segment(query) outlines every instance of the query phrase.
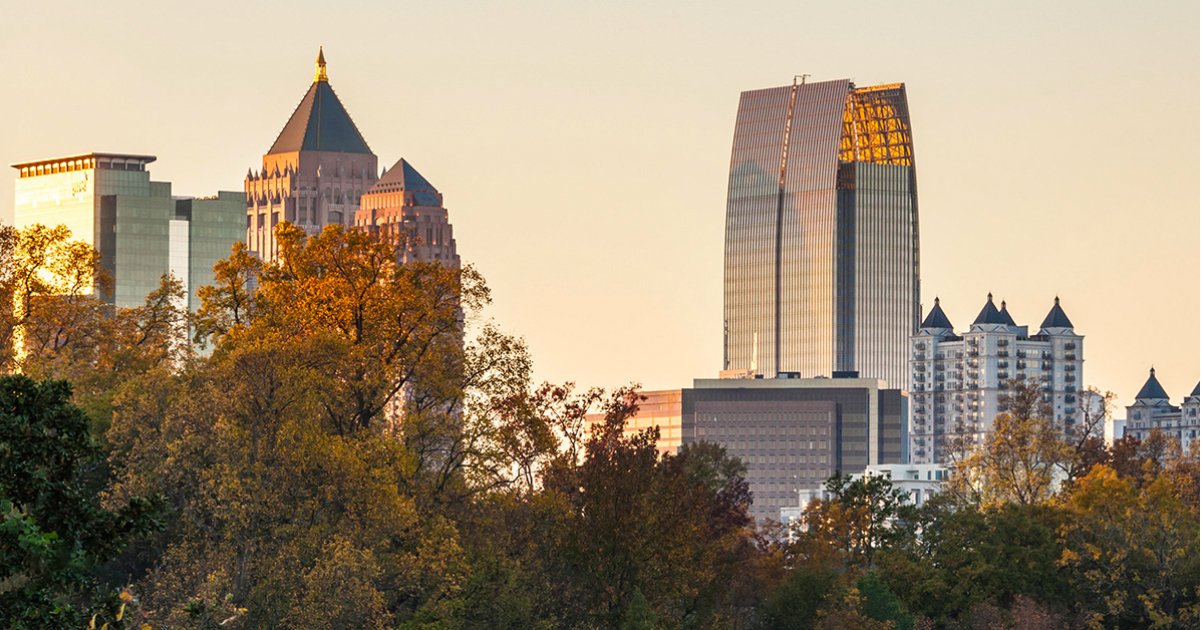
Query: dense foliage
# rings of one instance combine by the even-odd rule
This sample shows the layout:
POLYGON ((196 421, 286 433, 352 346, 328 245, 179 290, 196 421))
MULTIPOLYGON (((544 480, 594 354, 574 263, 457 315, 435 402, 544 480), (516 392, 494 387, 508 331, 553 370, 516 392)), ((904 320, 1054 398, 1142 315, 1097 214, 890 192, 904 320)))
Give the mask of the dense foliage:
POLYGON ((1063 436, 1049 429, 1037 389, 1014 382, 1008 408, 985 445, 962 451, 947 493, 917 508, 885 478, 834 476, 794 529, 749 521, 745 468, 716 445, 701 443, 662 457, 655 432, 627 433, 623 426, 640 402, 634 389, 578 391, 570 385, 532 385, 526 346, 481 318, 490 293, 476 272, 420 263, 397 265, 394 244, 333 227, 312 238, 285 223, 278 233, 284 263, 267 266, 239 246, 219 266, 196 314, 183 309, 181 284, 169 277, 138 309, 107 309, 89 288, 104 279, 95 254, 68 241, 63 230, 0 231, 0 363, 16 376, 0 379, 0 626, 222 628, 925 628, 1196 627, 1198 611, 1198 459, 1163 438, 1105 446, 1084 434, 1063 436))

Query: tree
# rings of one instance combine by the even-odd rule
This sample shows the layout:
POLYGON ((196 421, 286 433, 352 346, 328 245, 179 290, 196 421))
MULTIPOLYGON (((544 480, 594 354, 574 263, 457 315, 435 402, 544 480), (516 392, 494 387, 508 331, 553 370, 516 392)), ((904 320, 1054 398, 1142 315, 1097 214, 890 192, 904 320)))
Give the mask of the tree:
POLYGON ((847 566, 864 569, 871 568, 875 551, 889 545, 903 530, 896 528, 897 521, 911 518, 912 506, 908 504, 908 494, 902 490, 894 488, 887 476, 867 475, 855 478, 837 473, 824 483, 830 499, 812 501, 802 517, 805 528, 801 538, 813 540, 838 550, 847 566))
POLYGON ((214 283, 200 287, 196 292, 201 304, 196 316, 195 338, 197 342, 215 341, 223 338, 232 331, 249 325, 255 316, 254 288, 263 269, 263 262, 250 252, 242 241, 237 241, 232 247, 230 256, 217 262, 213 269, 214 283))
POLYGON ((949 496, 940 496, 922 506, 915 520, 920 535, 908 537, 878 555, 879 576, 900 598, 911 613, 924 615, 944 627, 966 619, 977 605, 985 603, 1009 608, 1020 594, 1063 609, 1072 599, 1072 592, 1059 564, 1061 548, 1057 541, 1057 528, 1063 516, 1051 506, 1008 503, 984 509, 958 505, 949 496))
POLYGON ((1012 501, 1024 506, 1045 502, 1052 496, 1056 487, 1056 474, 1071 458, 1071 449, 1048 418, 1050 413, 1035 382, 1011 381, 1009 391, 1001 401, 1008 411, 998 415, 984 443, 954 464, 949 489, 963 500, 992 508, 1012 501))
POLYGON ((1061 499, 1067 517, 1058 529, 1063 550, 1060 561, 1078 586, 1081 602, 1095 623, 1110 627, 1167 627, 1192 628, 1198 625, 1198 596, 1199 518, 1196 488, 1196 456, 1176 461, 1141 484, 1135 479, 1121 477, 1110 467, 1098 464, 1061 499))
POLYGON ((1110 416, 1115 395, 1111 392, 1103 392, 1091 387, 1079 396, 1078 415, 1078 422, 1068 426, 1064 436, 1070 454, 1062 466, 1067 485, 1088 473, 1094 465, 1108 463, 1110 455, 1104 440, 1104 427, 1110 416))
POLYGON ((583 461, 556 460, 544 470, 541 499, 563 508, 549 525, 559 533, 549 538, 544 557, 553 558, 547 570, 564 585, 559 590, 564 626, 618 627, 632 607, 637 612, 636 595, 642 594, 659 624, 666 627, 732 625, 729 616, 731 583, 729 577, 752 550, 749 539, 749 495, 741 464, 731 460, 719 446, 705 445, 682 449, 678 455, 658 456, 656 429, 626 436, 623 422, 637 410, 638 394, 626 388, 616 392, 607 400, 605 421, 596 426, 584 446, 583 461))
POLYGON ((110 279, 100 264, 100 255, 85 242, 71 240, 69 229, 61 225, 54 228, 34 225, 20 231, 10 227, 0 228, 0 371, 13 371, 20 368, 22 357, 69 349, 73 352, 86 352, 95 347, 99 326, 104 314, 104 302, 97 296, 109 287, 110 279))
POLYGON ((121 605, 111 587, 97 579, 98 566, 116 556, 130 540, 157 527, 157 501, 146 498, 133 498, 112 510, 101 506, 99 493, 105 486, 102 451, 90 435, 87 416, 70 402, 70 385, 61 381, 36 382, 25 376, 0 376, 0 589, 0 621, 9 628, 83 627, 89 615, 103 611, 113 612, 121 605))

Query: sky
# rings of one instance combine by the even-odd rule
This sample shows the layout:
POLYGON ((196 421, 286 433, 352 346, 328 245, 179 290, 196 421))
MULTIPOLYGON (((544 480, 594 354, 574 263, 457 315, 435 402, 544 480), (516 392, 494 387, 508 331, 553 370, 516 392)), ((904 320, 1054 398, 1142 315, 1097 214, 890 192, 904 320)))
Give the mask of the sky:
MULTIPOLYGON (((1057 295, 1084 341, 1084 383, 1116 393, 1119 406, 1129 404, 1152 366, 1176 404, 1199 378, 1199 229, 1199 19, 1197 2, 799 2, 367 2, 0 2, 0 57, 4 62, 0 107, 0 163, 95 151, 153 154, 152 178, 173 183, 175 195, 242 189, 246 169, 256 167, 311 83, 317 46, 324 46, 331 84, 384 166, 404 156, 444 194, 461 256, 485 275, 495 298, 485 315, 529 343, 538 379, 610 387, 636 382, 650 388, 683 387, 722 368, 722 260, 726 187, 735 114, 740 91, 790 84, 802 72, 813 81, 850 78, 860 85, 905 82, 913 126, 920 212, 922 302, 927 310, 936 296, 956 328, 967 328, 990 292, 1007 303, 1016 322, 1036 329, 1057 295)), ((0 178, 0 221, 11 222, 14 170, 0 178)))

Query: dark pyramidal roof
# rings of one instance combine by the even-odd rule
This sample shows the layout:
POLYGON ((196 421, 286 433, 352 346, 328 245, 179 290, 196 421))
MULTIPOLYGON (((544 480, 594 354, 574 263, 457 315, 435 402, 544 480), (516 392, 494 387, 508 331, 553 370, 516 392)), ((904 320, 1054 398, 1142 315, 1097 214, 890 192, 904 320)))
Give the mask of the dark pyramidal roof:
POLYGON ((973 322, 973 325, 982 324, 1010 324, 1011 320, 1007 321, 1006 316, 1001 313, 996 307, 993 302, 993 296, 990 292, 987 297, 987 302, 973 322))
POLYGON ((322 50, 318 57, 316 78, 267 154, 272 154, 302 151, 325 151, 368 154, 372 152, 328 82, 322 50))
POLYGON ((1003 300, 1001 305, 1000 313, 1007 325, 1017 327, 1016 323, 1011 316, 1007 310, 1007 306, 1005 301, 1003 300))
POLYGON ((438 190, 409 163, 402 157, 389 169, 383 173, 379 179, 368 192, 370 193, 403 191, 413 193, 414 199, 418 205, 434 206, 441 206, 441 196, 438 190))
POLYGON ((941 328, 954 329, 951 323, 940 306, 940 302, 937 296, 934 301, 934 305, 927 316, 922 322, 920 327, 924 329, 936 329, 941 328))
POLYGON ((1061 307, 1059 298, 1056 296, 1053 306, 1041 324, 1040 328, 1075 328, 1061 307))
POLYGON ((1201 397, 1201 381, 1195 387, 1190 394, 1190 397, 1201 397))
POLYGON ((1153 400, 1160 399, 1167 400, 1169 396, 1157 379, 1155 374, 1155 370, 1152 366, 1148 379, 1136 396, 1136 400, 1141 399, 1153 400))

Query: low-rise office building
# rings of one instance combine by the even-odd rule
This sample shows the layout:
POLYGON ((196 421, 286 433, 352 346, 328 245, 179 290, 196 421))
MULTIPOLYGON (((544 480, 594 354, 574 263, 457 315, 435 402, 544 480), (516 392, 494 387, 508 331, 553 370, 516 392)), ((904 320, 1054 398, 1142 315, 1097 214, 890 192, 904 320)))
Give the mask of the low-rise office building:
POLYGON ((719 444, 747 466, 746 476, 753 498, 751 513, 756 519, 779 519, 780 508, 794 504, 799 489, 818 489, 834 472, 861 471, 869 465, 905 462, 905 425, 907 397, 901 390, 889 389, 882 380, 855 378, 783 378, 769 379, 696 379, 692 388, 643 392, 645 398, 638 413, 626 423, 626 432, 640 431, 655 425, 660 428, 659 451, 672 452, 680 446, 703 441, 719 444))
POLYGON ((155 161, 155 156, 108 153, 91 153, 13 164, 19 175, 15 187, 14 226, 20 229, 39 224, 51 227, 65 224, 74 240, 82 241, 101 253, 101 264, 110 274, 114 285, 104 299, 119 307, 141 306, 147 294, 158 288, 162 275, 172 273, 183 282, 188 294, 188 307, 193 310, 198 306, 196 292, 201 285, 212 283, 214 264, 228 255, 233 244, 244 236, 245 196, 239 192, 219 192, 216 196, 200 198, 172 197, 170 183, 151 181, 147 165, 155 161))

